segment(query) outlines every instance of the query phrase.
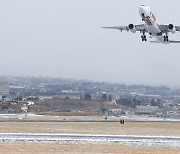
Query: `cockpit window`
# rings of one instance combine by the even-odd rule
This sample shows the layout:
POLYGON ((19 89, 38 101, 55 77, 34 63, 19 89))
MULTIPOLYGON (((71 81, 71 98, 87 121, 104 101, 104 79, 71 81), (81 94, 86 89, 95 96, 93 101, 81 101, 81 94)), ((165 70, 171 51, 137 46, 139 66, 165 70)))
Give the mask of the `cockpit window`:
POLYGON ((146 7, 148 6, 145 5, 140 5, 146 7))

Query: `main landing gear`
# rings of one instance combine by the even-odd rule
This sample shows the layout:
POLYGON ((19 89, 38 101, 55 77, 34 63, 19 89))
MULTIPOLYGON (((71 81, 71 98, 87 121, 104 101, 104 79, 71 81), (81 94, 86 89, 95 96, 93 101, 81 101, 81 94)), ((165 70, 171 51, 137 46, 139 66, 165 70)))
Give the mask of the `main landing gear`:
POLYGON ((144 34, 140 37, 142 38, 142 42, 145 41, 147 41, 146 35, 144 34))
POLYGON ((169 42, 169 39, 167 35, 165 35, 164 38, 164 42, 169 42))

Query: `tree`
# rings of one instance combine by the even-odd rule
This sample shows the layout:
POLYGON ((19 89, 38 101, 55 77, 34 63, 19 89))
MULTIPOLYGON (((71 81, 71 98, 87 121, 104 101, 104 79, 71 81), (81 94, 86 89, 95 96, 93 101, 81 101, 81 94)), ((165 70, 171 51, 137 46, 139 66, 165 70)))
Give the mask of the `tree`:
POLYGON ((85 94, 84 96, 85 100, 89 100, 90 102, 91 98, 91 95, 89 94, 85 94))
POLYGON ((109 97, 109 101, 112 101, 112 97, 110 93, 109 97))
POLYGON ((107 95, 105 94, 102 95, 102 100, 106 101, 107 99, 107 95))

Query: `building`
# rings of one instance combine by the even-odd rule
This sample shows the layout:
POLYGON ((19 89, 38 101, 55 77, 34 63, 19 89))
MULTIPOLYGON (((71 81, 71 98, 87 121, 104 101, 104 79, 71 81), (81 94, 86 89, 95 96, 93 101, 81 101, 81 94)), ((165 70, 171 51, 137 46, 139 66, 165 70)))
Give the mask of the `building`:
POLYGON ((95 94, 91 94, 91 100, 98 101, 109 101, 116 100, 116 96, 113 94, 101 93, 97 93, 95 94))
POLYGON ((102 96, 103 95, 98 93, 96 94, 91 94, 91 99, 95 101, 102 101, 103 100, 102 96))
POLYGON ((80 95, 76 94, 61 94, 54 97, 54 98, 62 100, 80 100, 81 99, 80 95))
POLYGON ((0 95, 9 95, 10 91, 9 86, 6 82, 0 82, 0 95))
POLYGON ((125 112, 121 109, 109 109, 108 111, 108 115, 111 116, 116 116, 125 115, 125 112))
POLYGON ((136 108, 136 114, 143 114, 150 115, 154 114, 158 112, 159 108, 158 106, 151 106, 149 105, 145 106, 137 105, 136 108))

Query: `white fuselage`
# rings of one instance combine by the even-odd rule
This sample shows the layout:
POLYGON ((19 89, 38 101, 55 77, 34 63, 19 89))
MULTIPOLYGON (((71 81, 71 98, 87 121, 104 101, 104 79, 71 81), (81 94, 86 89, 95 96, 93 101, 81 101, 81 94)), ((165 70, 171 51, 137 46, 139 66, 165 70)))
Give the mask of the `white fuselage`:
POLYGON ((159 25, 157 20, 153 13, 152 13, 150 8, 149 7, 145 5, 141 5, 140 9, 139 10, 140 15, 144 21, 150 34, 159 42, 162 43, 166 43, 166 44, 170 42, 164 42, 164 37, 165 36, 161 35, 161 30, 160 30, 158 25, 159 25))

